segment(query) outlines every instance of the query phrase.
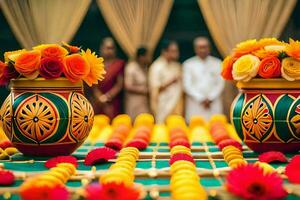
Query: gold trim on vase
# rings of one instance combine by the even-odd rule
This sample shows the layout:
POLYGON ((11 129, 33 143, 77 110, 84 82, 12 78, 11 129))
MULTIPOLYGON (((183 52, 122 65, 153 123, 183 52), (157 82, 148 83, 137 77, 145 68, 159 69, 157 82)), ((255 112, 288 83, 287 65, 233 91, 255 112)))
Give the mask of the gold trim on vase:
POLYGON ((239 81, 236 83, 236 87, 240 89, 300 89, 300 82, 299 80, 295 81, 288 81, 284 79, 280 78, 276 79, 268 79, 257 78, 253 79, 248 82, 239 81))
POLYGON ((66 78, 60 77, 62 78, 50 79, 39 78, 32 80, 31 80, 24 78, 15 79, 11 80, 10 85, 10 86, 12 90, 19 89, 28 89, 33 90, 41 88, 45 89, 58 88, 62 88, 65 90, 71 90, 78 89, 82 89, 83 85, 82 81, 77 81, 79 82, 74 83, 70 81, 66 78))

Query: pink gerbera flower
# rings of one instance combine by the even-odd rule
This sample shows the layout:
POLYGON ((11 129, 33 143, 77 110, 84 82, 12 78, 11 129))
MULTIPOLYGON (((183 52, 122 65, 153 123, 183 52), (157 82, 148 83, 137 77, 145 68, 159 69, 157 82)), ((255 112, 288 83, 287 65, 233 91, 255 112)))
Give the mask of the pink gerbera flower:
POLYGON ((226 183, 226 187, 229 192, 243 199, 250 200, 277 200, 285 198, 287 194, 283 187, 283 181, 276 172, 264 174, 263 170, 259 166, 255 166, 251 164, 247 165, 242 165, 229 172, 226 183))

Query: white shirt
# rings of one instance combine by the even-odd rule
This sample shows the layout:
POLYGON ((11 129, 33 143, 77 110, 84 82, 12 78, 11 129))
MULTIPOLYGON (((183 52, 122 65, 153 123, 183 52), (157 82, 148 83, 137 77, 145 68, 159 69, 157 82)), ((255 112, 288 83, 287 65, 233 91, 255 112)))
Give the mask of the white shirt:
POLYGON ((224 86, 224 82, 220 75, 221 71, 221 60, 215 57, 209 56, 205 59, 201 59, 199 56, 195 56, 183 62, 183 86, 184 90, 187 95, 186 108, 186 116, 188 120, 193 115, 201 115, 207 119, 208 119, 214 114, 222 112, 222 107, 221 94, 223 90, 224 86), (212 101, 211 107, 209 110, 205 109, 201 103, 203 101, 207 99, 212 101))
POLYGON ((224 82, 220 75, 221 71, 221 60, 217 58, 210 56, 203 60, 197 56, 195 56, 183 62, 183 80, 184 90, 188 96, 193 97, 196 101, 200 102, 208 99, 212 101, 220 96, 224 87, 224 82))

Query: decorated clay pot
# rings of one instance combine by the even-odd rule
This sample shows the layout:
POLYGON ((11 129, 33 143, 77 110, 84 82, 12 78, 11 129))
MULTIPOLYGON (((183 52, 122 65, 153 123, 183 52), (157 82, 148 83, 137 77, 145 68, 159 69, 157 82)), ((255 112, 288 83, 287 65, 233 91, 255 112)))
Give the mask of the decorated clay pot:
POLYGON ((290 82, 283 79, 254 79, 249 82, 238 82, 237 87, 239 88, 240 92, 232 104, 231 111, 231 119, 239 136, 250 149, 259 152, 271 151, 292 152, 300 151, 300 81, 294 81, 290 82))
POLYGON ((94 111, 90 103, 83 95, 83 87, 82 82, 72 83, 63 77, 55 80, 48 80, 42 79, 30 80, 24 79, 12 80, 10 84, 11 88, 11 93, 4 102, 0 110, 2 128, 7 136, 18 150, 27 155, 45 156, 64 155, 70 154, 78 148, 84 141, 88 135, 93 124, 94 111))

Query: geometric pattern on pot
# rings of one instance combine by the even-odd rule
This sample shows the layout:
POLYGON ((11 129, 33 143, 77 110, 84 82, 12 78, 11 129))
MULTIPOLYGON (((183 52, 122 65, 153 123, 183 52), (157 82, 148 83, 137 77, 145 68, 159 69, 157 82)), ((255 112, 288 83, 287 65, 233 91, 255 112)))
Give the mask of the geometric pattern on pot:
POLYGON ((93 125, 94 115, 94 111, 91 105, 87 99, 81 94, 76 92, 72 92, 70 96, 71 114, 71 119, 70 132, 71 136, 77 141, 80 142, 85 139, 88 135, 93 125))
POLYGON ((232 121, 231 122, 234 126, 241 140, 244 140, 245 138, 244 132, 243 131, 241 119, 242 109, 244 105, 245 101, 245 94, 243 93, 239 93, 237 97, 234 100, 231 106, 231 117, 230 117, 232 121))
POLYGON ((40 93, 36 94, 27 92, 18 96, 15 100, 13 105, 14 115, 14 137, 24 143, 48 144, 47 143, 53 144, 65 136, 68 124, 68 107, 66 103, 63 98, 52 93, 40 93))
POLYGON ((297 133, 297 129, 298 129, 300 124, 297 122, 297 118, 299 118, 299 107, 297 111, 297 104, 293 104, 296 102, 296 98, 294 96, 286 94, 284 94, 277 98, 277 99, 275 103, 275 112, 274 110, 276 132, 275 136, 284 143, 287 143, 298 139, 293 135, 297 135, 292 133, 297 133), (296 107, 296 109, 294 108, 292 107, 296 107))
POLYGON ((296 140, 300 140, 300 100, 298 97, 297 100, 295 100, 291 106, 289 111, 288 114, 287 118, 289 129, 296 140))
POLYGON ((244 107, 242 114, 242 123, 243 129, 247 135, 257 141, 262 142, 268 138, 271 134, 273 126, 273 118, 272 120, 273 113, 271 105, 271 103, 264 95, 260 94, 253 97, 253 98, 248 101, 244 107))
POLYGON ((9 139, 11 139, 12 123, 11 125, 12 120, 11 103, 11 95, 8 95, 8 96, 3 103, 0 110, 0 125, 3 129, 4 132, 9 139))

